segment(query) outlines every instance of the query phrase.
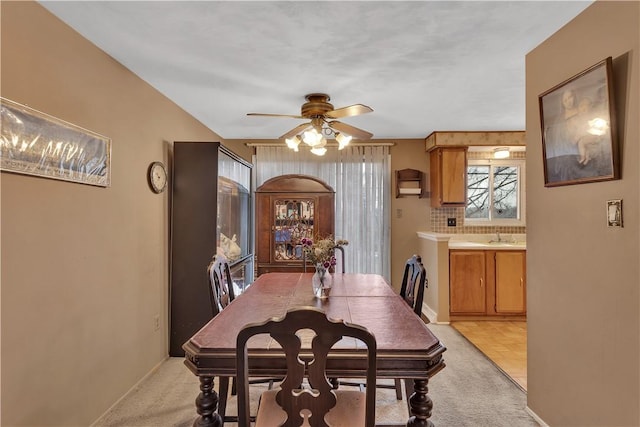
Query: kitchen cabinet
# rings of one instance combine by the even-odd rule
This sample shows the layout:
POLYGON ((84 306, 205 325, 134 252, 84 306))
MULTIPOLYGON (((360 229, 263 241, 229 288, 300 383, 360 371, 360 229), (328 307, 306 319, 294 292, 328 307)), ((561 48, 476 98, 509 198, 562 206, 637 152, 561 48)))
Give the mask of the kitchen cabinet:
POLYGON ((264 182, 256 191, 256 250, 258 275, 270 272, 304 272, 301 238, 313 239, 334 235, 335 192, 329 185, 314 177, 302 175, 282 175, 264 182))
POLYGON ((463 207, 466 205, 467 147, 439 147, 430 151, 430 173, 431 207, 463 207))
POLYGON ((526 256, 524 251, 495 251, 495 312, 501 314, 524 314, 526 311, 526 294, 525 290, 526 266, 526 256))
POLYGON ((450 314, 484 314, 486 310, 485 269, 486 264, 484 251, 450 251, 450 314))
POLYGON ((223 253, 229 262, 235 286, 241 290, 252 282, 254 274, 251 181, 252 165, 239 157, 217 142, 174 142, 171 206, 170 273, 170 320, 169 355, 174 356, 184 356, 183 344, 213 317, 209 296, 209 279, 206 269, 216 253, 223 253))
POLYGON ((510 317, 526 315, 526 251, 520 250, 450 250, 449 261, 450 291, 450 316, 459 318, 467 316, 495 317, 510 317))

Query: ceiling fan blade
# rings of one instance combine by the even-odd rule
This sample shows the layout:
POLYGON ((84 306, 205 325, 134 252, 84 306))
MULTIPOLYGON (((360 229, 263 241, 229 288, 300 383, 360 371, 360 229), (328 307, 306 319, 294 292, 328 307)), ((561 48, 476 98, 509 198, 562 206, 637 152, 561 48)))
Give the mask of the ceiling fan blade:
POLYGON ((354 116, 363 114, 368 113, 374 111, 369 107, 362 104, 355 104, 353 105, 336 109, 327 112, 325 115, 330 118, 338 118, 354 116))
POLYGON ((371 138, 373 134, 364 130, 358 128, 338 121, 332 121, 328 123, 329 127, 340 132, 344 132, 344 133, 353 137, 360 140, 367 140, 371 138))
POLYGON ((313 125, 309 122, 308 122, 297 126, 286 133, 279 137, 279 139, 287 139, 299 134, 313 125))
POLYGON ((275 117, 280 117, 293 118, 297 118, 301 119, 306 118, 299 115, 276 114, 264 113, 247 113, 247 116, 254 116, 275 117))

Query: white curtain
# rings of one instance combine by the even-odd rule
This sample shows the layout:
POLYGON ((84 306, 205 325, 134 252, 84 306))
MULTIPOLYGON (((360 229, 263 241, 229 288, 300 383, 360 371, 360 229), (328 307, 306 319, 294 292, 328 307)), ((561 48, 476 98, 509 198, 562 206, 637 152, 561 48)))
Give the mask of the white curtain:
POLYGON ((390 158, 388 146, 349 146, 340 151, 330 146, 324 157, 317 156, 304 149, 296 153, 286 147, 257 146, 254 162, 255 181, 254 188, 258 187, 268 179, 285 174, 300 174, 313 176, 325 182, 335 190, 335 238, 348 240, 349 244, 345 249, 345 262, 347 273, 378 273, 390 281, 390 158))

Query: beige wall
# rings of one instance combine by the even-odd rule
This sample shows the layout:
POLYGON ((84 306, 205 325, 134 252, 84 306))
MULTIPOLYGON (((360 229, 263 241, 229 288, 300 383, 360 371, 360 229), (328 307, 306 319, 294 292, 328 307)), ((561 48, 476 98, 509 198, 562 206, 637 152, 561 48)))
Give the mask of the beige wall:
POLYGON ((550 426, 640 426, 639 360, 640 322, 639 265, 640 249, 639 211, 639 112, 640 3, 598 1, 526 56, 527 201, 528 373, 528 407, 550 426), (538 95, 608 56, 613 56, 616 104, 621 150, 622 180, 549 188, 544 187, 538 95), (604 205, 608 199, 623 199, 624 228, 607 228, 604 205))
MULTIPOLYGON (((160 160, 170 164, 169 145, 173 140, 220 141, 218 136, 68 27, 35 2, 1 2, 1 95, 108 137, 112 139, 112 186, 104 188, 2 172, 0 176, 1 208, 1 312, 2 426, 88 426, 167 355, 169 190, 157 196, 147 187, 147 168, 152 161, 160 160), (160 315, 161 331, 155 331, 153 316, 160 315)), ((229 147, 246 158, 250 150, 241 145, 229 147)))
MULTIPOLYGON (((391 279, 392 285, 397 292, 400 290, 405 263, 412 255, 418 253, 419 247, 418 231, 429 230, 430 222, 429 198, 421 198, 411 195, 405 195, 395 198, 395 171, 408 168, 422 171, 425 175, 423 185, 428 185, 429 159, 426 151, 424 139, 406 139, 404 140, 395 140, 395 145, 391 147, 391 172, 392 176, 391 201, 391 279)), ((425 264, 425 268, 429 269, 429 265, 425 264)))
POLYGON ((442 239, 437 237, 432 233, 428 236, 423 234, 419 240, 419 253, 421 254, 424 266, 427 270, 427 275, 428 285, 424 295, 423 311, 430 321, 436 323, 447 323, 450 321, 449 304, 449 239, 442 239))

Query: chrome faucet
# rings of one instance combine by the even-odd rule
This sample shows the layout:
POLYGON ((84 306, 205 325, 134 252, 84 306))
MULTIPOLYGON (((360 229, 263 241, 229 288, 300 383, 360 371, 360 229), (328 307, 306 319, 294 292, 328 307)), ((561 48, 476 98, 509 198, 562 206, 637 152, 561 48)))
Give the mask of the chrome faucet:
POLYGON ((489 243, 495 243, 502 242, 502 238, 498 230, 496 228, 495 235, 496 233, 496 238, 489 241, 489 243))

